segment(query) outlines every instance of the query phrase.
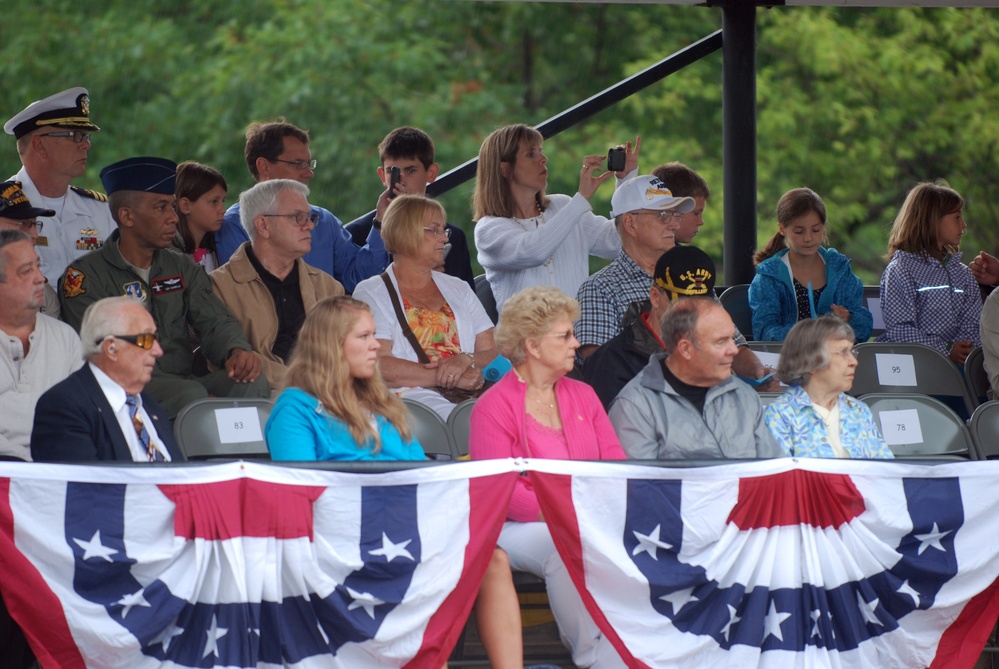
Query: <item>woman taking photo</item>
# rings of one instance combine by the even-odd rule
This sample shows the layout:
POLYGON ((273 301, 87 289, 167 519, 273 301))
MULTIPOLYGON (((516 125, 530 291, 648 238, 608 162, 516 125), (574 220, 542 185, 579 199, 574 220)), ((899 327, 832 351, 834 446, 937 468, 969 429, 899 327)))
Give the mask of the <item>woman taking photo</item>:
MULTIPOLYGON (((375 338, 375 323, 367 304, 346 296, 322 299, 308 314, 301 329, 285 379, 286 387, 277 400, 264 429, 273 460, 294 461, 336 460, 341 461, 380 461, 425 460, 424 452, 408 428, 406 407, 386 387, 378 371, 379 344, 375 338)), ((507 555, 497 548, 493 553, 481 583, 477 603, 477 619, 483 644, 493 666, 504 669, 523 668, 519 604, 513 583, 507 555)))
POLYGON ((433 270, 441 264, 447 237, 445 211, 439 203, 423 195, 400 195, 388 206, 380 233, 393 261, 382 275, 369 278, 356 285, 354 297, 368 304, 374 315, 380 367, 386 383, 400 395, 424 403, 446 419, 461 394, 470 397, 485 384, 480 370, 496 357, 492 323, 474 292, 465 281, 433 270))
POLYGON ((227 184, 222 174, 213 168, 191 161, 178 164, 175 190, 178 219, 177 229, 173 246, 191 257, 209 273, 219 266, 215 245, 214 233, 221 228, 225 211, 225 199, 227 192, 227 184))
POLYGON ((853 350, 855 339, 854 331, 842 319, 828 315, 798 322, 788 334, 782 346, 778 370, 779 378, 791 387, 765 409, 765 422, 777 441, 788 455, 798 457, 840 458, 894 458, 865 403, 846 394, 852 386, 857 363, 853 350))
POLYGON ((863 303, 863 284, 851 270, 851 261, 833 248, 824 248, 826 233, 826 210, 822 199, 809 188, 797 188, 785 193, 779 201, 776 210, 778 230, 765 247, 754 256, 758 271, 749 289, 754 337, 761 341, 782 341, 796 322, 830 313, 849 323, 861 342, 870 338, 873 322, 872 315, 863 303))
MULTIPOLYGON (((524 288, 537 285, 554 285, 573 297, 589 274, 589 255, 612 259, 618 255, 622 243, 613 222, 593 212, 589 201, 600 185, 616 174, 609 171, 598 173, 606 157, 597 155, 584 156, 578 191, 574 196, 545 194, 548 181, 547 157, 542 153, 542 135, 530 126, 518 124, 500 128, 489 135, 480 149, 473 203, 474 217, 477 221, 474 232, 478 257, 492 289, 499 311, 510 296, 524 288)), ((622 179, 637 172, 640 138, 636 138, 633 151, 631 142, 627 142, 625 168, 616 175, 622 179)))
MULTIPOLYGON (((524 457, 574 460, 617 460, 626 457, 598 397, 589 385, 564 377, 573 368, 575 352, 579 345, 573 334, 573 321, 579 317, 579 303, 554 287, 540 286, 526 289, 510 298, 501 312, 496 337, 500 352, 509 359, 514 367, 476 402, 471 417, 470 456, 475 460, 524 457)), ((498 545, 508 553, 512 569, 528 572, 546 581, 550 604, 563 640, 571 650, 575 665, 585 667, 623 666, 619 656, 591 619, 554 545, 529 478, 521 477, 517 482, 498 545)))

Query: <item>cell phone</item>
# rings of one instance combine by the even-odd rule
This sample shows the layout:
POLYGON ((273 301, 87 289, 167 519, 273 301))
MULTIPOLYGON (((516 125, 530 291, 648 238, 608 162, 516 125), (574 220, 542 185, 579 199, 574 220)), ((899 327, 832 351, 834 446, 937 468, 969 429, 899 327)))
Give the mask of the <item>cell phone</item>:
POLYGON ((607 169, 610 171, 616 172, 624 170, 626 166, 626 150, 619 148, 612 148, 608 151, 607 164, 607 169))
POLYGON ((401 169, 397 166, 393 166, 389 169, 390 173, 389 185, 388 187, 390 199, 395 197, 395 186, 399 183, 401 175, 401 169))

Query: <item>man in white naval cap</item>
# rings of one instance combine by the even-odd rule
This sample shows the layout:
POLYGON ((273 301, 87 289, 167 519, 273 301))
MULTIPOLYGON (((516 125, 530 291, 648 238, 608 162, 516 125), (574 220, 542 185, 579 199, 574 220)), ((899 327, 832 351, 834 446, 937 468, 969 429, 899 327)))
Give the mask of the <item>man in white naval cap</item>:
POLYGON ((19 172, 11 178, 18 181, 30 202, 35 206, 55 211, 52 217, 39 217, 45 232, 36 242, 43 273, 50 284, 55 285, 69 264, 89 251, 98 249, 116 228, 104 194, 72 186, 71 182, 85 173, 91 143, 91 133, 101 130, 89 118, 90 106, 87 88, 75 87, 32 103, 5 123, 3 131, 17 138, 17 150, 23 166, 19 172))

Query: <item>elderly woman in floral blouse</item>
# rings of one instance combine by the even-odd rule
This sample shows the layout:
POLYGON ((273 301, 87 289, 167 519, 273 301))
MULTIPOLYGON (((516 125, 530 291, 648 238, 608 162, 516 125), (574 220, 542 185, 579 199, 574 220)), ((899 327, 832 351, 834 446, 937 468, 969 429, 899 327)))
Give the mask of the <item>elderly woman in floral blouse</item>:
POLYGON ((861 401, 846 394, 852 387, 857 361, 853 351, 855 336, 853 329, 840 318, 828 315, 819 318, 800 321, 789 332, 782 347, 777 376, 790 387, 784 395, 766 408, 765 421, 777 441, 789 455, 799 457, 845 458, 893 458, 892 453, 882 437, 867 406, 861 401))

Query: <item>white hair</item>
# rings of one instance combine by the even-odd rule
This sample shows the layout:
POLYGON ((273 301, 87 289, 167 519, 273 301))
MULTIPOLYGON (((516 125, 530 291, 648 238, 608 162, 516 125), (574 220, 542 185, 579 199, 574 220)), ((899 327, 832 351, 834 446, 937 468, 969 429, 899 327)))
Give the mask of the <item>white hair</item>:
POLYGON ((273 213, 274 204, 279 194, 286 191, 291 191, 302 195, 307 198, 310 189, 300 182, 288 179, 274 179, 258 183, 241 194, 239 199, 240 209, 240 221, 251 241, 256 239, 256 231, 254 220, 260 215, 273 213))
POLYGON ((109 336, 125 334, 132 334, 123 331, 128 327, 128 318, 125 307, 129 305, 141 305, 141 301, 129 296, 115 296, 101 299, 91 304, 85 311, 80 330, 80 335, 82 342, 85 360, 92 361, 102 354, 102 345, 105 339, 109 336))

